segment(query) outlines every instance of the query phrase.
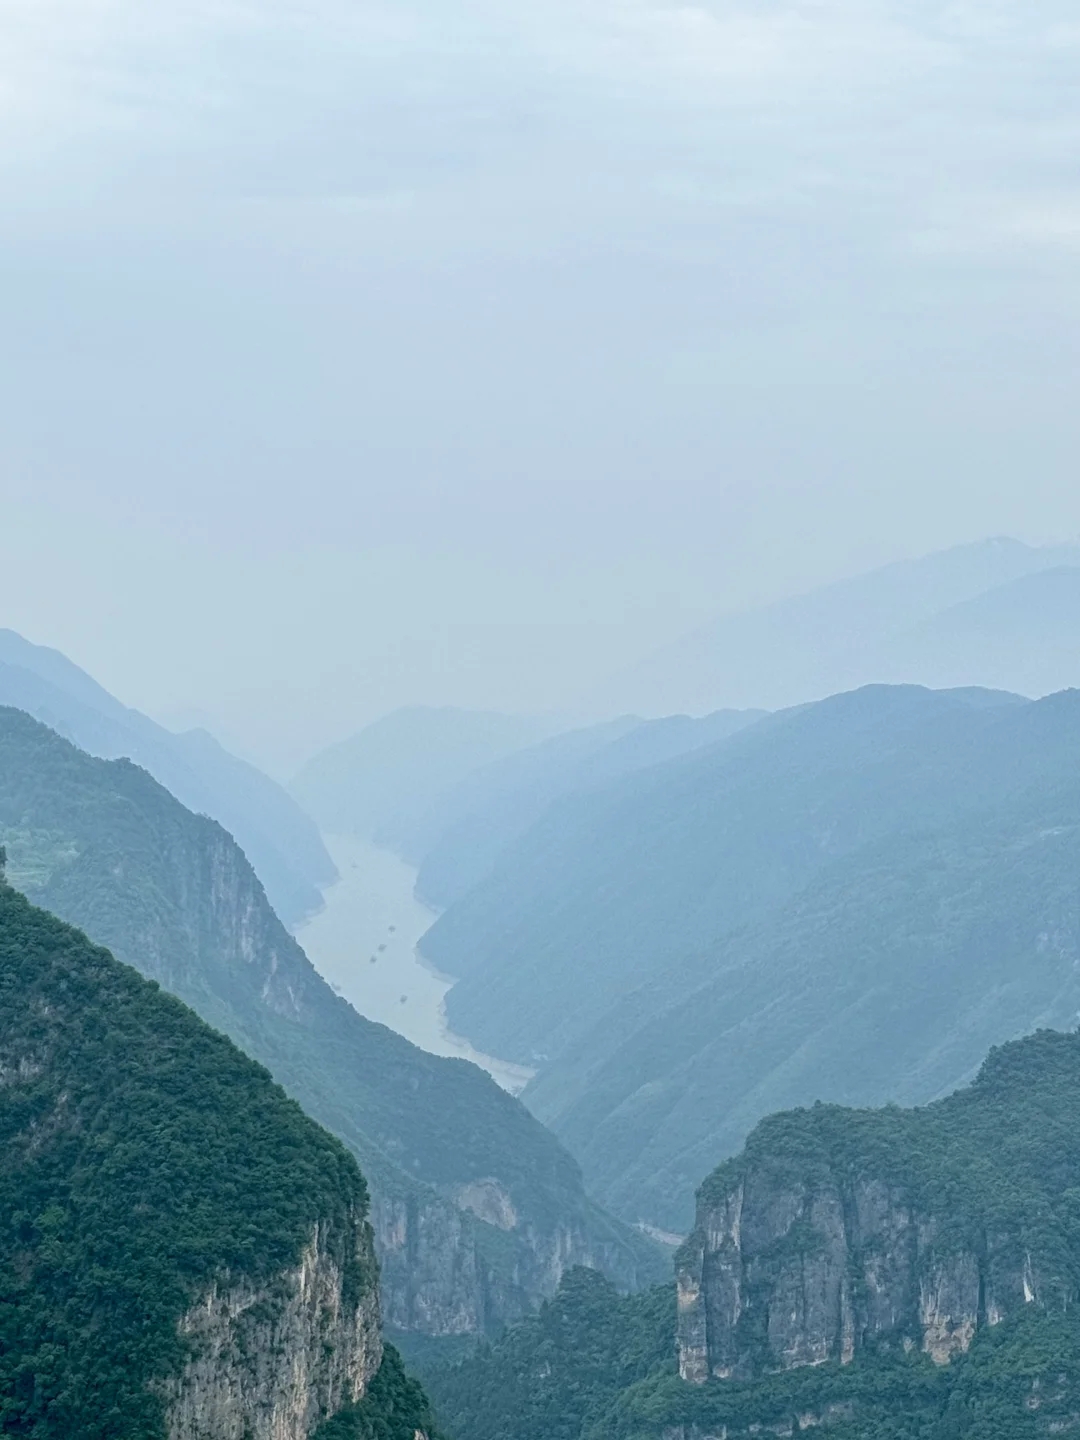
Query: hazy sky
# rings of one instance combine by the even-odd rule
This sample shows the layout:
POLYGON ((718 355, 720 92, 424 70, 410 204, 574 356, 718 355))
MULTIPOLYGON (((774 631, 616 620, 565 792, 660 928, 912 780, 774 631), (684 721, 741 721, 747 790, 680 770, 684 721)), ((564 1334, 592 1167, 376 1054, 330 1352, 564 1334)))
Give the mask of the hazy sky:
POLYGON ((1080 30, 1074 1, 760 0, 677 5, 644 0, 168 0, 0 0, 0 622, 63 649, 128 701, 155 713, 199 709, 279 770, 394 704, 423 699, 528 708, 565 705, 590 681, 711 612, 899 556, 996 532, 1051 540, 1080 534, 1080 178, 1080 30))

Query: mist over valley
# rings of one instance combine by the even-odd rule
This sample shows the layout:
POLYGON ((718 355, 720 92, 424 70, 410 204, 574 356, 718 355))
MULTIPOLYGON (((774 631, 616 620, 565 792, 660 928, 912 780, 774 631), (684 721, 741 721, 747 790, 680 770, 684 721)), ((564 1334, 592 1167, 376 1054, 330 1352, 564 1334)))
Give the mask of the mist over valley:
POLYGON ((0 10, 0 1436, 14 1440, 754 1440, 1051 1440, 1080 1430, 1080 197, 1075 166, 1080 28, 1064 0, 770 0, 263 1, 7 0, 0 10))

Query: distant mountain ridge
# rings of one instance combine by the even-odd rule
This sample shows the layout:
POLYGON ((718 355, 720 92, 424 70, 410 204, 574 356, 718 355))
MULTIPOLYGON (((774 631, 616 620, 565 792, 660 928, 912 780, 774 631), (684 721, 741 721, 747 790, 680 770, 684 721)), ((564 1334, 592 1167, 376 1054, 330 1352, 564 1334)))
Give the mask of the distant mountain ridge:
POLYGON ((417 895, 435 910, 453 903, 487 876, 503 852, 559 799, 716 742, 759 719, 763 711, 724 711, 698 719, 680 714, 649 722, 631 714, 590 726, 566 729, 550 721, 464 710, 418 708, 393 712, 352 738, 317 755, 292 782, 292 790, 330 832, 354 833, 389 848, 418 869, 417 895))
POLYGON ((913 679, 932 688, 972 685, 1011 689, 1036 698, 1080 683, 1080 566, 1056 566, 1019 577, 953 606, 914 626, 883 647, 878 661, 881 681, 895 683, 913 679))
POLYGON ((423 854, 431 835, 429 817, 445 794, 474 770, 542 739, 559 726, 539 718, 446 707, 415 706, 398 709, 365 727, 356 735, 324 749, 306 763, 290 784, 291 791, 326 832, 352 833, 385 845, 413 862, 423 854))
POLYGON ((650 722, 629 716, 595 726, 569 731, 513 753, 469 773, 430 809, 427 825, 429 839, 418 870, 417 894, 435 908, 442 908, 463 897, 492 871, 503 852, 519 838, 558 800, 719 742, 761 718, 762 711, 723 711, 698 719, 678 715, 650 722))
POLYGON ((1074 591, 1070 591, 1068 629, 1063 632, 1057 607, 1061 592, 1052 585, 1010 588, 1047 570, 1080 570, 1080 544, 1033 546, 1000 537, 899 562, 765 606, 721 617, 598 686, 583 702, 589 713, 702 714, 725 707, 779 709, 871 683, 914 683, 942 689, 967 685, 1014 690, 1036 696, 1080 684, 1080 635, 1074 591), (1007 655, 998 650, 1002 629, 1011 632, 1007 655), (1032 649, 1042 656, 1039 665, 1029 663, 1032 649), (985 623, 964 624, 981 614, 985 623), (973 605, 967 617, 959 607, 973 605))
POLYGON ((214 816, 237 840, 255 868, 277 913, 291 927, 322 904, 320 888, 335 880, 337 874, 316 826, 286 791, 252 765, 229 754, 204 730, 175 735, 140 713, 125 706, 58 651, 30 643, 11 630, 0 630, 0 703, 26 711, 91 754, 110 759, 126 757, 143 766, 189 809, 214 816))

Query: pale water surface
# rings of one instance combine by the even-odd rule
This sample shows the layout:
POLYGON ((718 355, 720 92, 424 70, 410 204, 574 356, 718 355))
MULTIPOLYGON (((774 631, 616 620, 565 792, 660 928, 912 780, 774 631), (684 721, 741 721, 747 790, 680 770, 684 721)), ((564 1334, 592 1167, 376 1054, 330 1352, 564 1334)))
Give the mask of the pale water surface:
POLYGON ((324 893, 325 908, 296 931, 297 938, 321 976, 365 1017, 387 1025, 420 1047, 435 1054, 467 1059, 486 1069, 503 1087, 516 1094, 531 1076, 530 1070, 480 1053, 447 1028, 443 1000, 453 981, 429 968, 416 953, 417 943, 436 916, 414 896, 416 871, 391 852, 355 837, 328 835, 323 837, 342 878, 324 893))

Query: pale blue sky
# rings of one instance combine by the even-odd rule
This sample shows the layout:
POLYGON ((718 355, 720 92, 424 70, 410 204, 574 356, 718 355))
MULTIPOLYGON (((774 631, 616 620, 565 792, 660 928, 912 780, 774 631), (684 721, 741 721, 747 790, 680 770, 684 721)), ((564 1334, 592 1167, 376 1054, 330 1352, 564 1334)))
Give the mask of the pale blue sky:
POLYGON ((1080 28, 1068 3, 788 0, 677 5, 644 0, 415 0, 392 4, 0 0, 0 551, 7 625, 62 648, 130 702, 155 712, 199 708, 277 769, 398 702, 425 700, 530 708, 566 705, 590 681, 709 613, 883 560, 995 532, 1048 540, 1080 534, 1078 450, 1080 28))

